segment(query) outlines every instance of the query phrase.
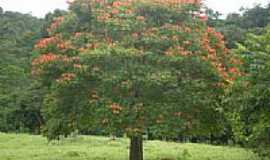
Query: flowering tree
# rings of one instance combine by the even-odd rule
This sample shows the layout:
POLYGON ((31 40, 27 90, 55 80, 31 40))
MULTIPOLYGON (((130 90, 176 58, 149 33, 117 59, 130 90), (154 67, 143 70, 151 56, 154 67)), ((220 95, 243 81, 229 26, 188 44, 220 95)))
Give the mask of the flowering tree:
POLYGON ((239 72, 235 66, 236 62, 229 54, 225 47, 222 35, 211 28, 206 26, 205 22, 193 13, 199 8, 198 1, 187 1, 188 5, 172 0, 166 2, 159 0, 150 1, 144 0, 128 0, 124 1, 118 0, 78 0, 70 3, 70 11, 67 15, 57 18, 48 29, 49 37, 39 40, 35 47, 36 56, 32 63, 32 74, 51 90, 44 103, 44 110, 47 121, 45 132, 50 139, 62 134, 66 135, 75 130, 86 129, 90 130, 101 129, 107 133, 124 132, 131 138, 130 160, 143 160, 142 136, 149 129, 156 134, 173 136, 184 132, 192 134, 206 134, 217 131, 220 126, 220 114, 217 110, 219 97, 226 86, 232 83, 239 72))

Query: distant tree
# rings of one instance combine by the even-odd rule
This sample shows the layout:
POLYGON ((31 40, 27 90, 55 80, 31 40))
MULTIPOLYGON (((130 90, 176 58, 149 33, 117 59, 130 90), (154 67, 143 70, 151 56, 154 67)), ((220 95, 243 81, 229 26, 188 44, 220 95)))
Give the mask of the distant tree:
POLYGON ((269 24, 270 20, 270 5, 269 5, 265 7, 260 6, 262 5, 258 5, 254 7, 249 9, 244 9, 242 21, 241 27, 244 28, 250 28, 261 27, 265 27, 269 24))
POLYGON ((226 19, 219 18, 215 18, 215 13, 213 10, 209 9, 207 11, 209 18, 210 16, 208 23, 210 26, 214 27, 223 34, 225 38, 226 46, 229 48, 235 48, 237 47, 236 43, 242 43, 245 41, 247 32, 248 33, 261 34, 263 30, 263 28, 270 24, 270 5, 268 5, 264 7, 260 5, 258 5, 251 8, 244 8, 240 9, 242 13, 243 14, 235 13, 231 13, 227 15, 226 19))
POLYGON ((4 13, 4 11, 2 7, 0 5, 0 15, 4 13))
POLYGON ((212 10, 214 9, 208 8, 206 6, 205 11, 206 16, 207 14, 208 19, 207 24, 212 27, 220 25, 221 22, 222 24, 223 20, 221 20, 221 18, 222 14, 217 11, 212 10))

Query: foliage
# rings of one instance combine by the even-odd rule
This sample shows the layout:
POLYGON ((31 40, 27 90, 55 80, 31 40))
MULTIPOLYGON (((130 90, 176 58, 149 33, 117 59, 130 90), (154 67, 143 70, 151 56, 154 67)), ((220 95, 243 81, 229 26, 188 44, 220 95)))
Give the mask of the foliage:
POLYGON ((270 29, 268 28, 263 35, 259 35, 249 34, 247 39, 243 45, 239 45, 238 49, 234 51, 244 58, 244 69, 247 75, 242 79, 241 79, 230 93, 231 94, 230 105, 232 107, 229 111, 233 112, 229 114, 233 121, 235 132, 240 141, 244 142, 248 145, 257 149, 265 156, 269 156, 269 152, 270 144, 268 140, 270 135, 269 136, 270 122, 270 98, 269 100, 270 92, 269 87, 270 73, 270 50, 269 46, 270 34, 270 29))
MULTIPOLYGON (((1 55, 0 64, 0 131, 31 130, 35 130, 36 122, 34 114, 36 113, 31 111, 36 109, 26 110, 28 104, 24 104, 29 95, 31 81, 29 77, 30 66, 29 62, 31 57, 30 53, 35 40, 39 38, 39 34, 40 28, 42 21, 29 15, 11 12, 5 12, 1 9, 0 20, 0 51, 1 55)), ((34 102, 28 102, 31 103, 36 103, 34 102)))

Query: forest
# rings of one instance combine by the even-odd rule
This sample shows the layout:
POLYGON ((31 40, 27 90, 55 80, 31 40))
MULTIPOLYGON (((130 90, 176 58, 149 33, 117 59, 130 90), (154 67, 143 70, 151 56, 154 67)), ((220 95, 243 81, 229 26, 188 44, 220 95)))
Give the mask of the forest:
POLYGON ((241 8, 242 13, 230 13, 225 18, 218 12, 201 4, 200 1, 184 2, 180 5, 174 0, 70 0, 68 11, 58 9, 42 18, 17 12, 7 11, 0 6, 0 160, 17 160, 21 159, 46 160, 125 160, 213 160, 266 160, 270 158, 270 3, 266 6, 257 5, 251 8, 241 8), (26 149, 15 154, 8 151, 17 148, 23 148, 27 144, 34 148, 40 146, 40 155, 46 150, 47 157, 43 157, 26 149), (106 146, 109 148, 88 151, 86 143, 92 146, 106 146), (67 153, 62 157, 53 156, 58 147, 67 153), (181 156, 175 159, 176 149, 181 151, 181 156), (207 152, 216 156, 209 157, 205 156, 207 152), (227 159, 226 154, 232 154, 231 158, 227 159), (236 147, 235 151, 228 147, 236 147), (128 156, 121 151, 128 152, 128 156), (222 151, 219 146, 225 147, 222 151))

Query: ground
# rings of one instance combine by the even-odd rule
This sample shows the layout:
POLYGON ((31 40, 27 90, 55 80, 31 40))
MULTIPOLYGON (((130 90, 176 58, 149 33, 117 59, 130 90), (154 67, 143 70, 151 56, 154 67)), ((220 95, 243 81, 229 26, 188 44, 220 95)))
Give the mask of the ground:
MULTIPOLYGON (((80 136, 66 139, 59 142, 54 142, 48 143, 45 137, 22 134, 8 134, 0 133, 0 160, 128 160, 128 139, 122 138, 114 141, 107 137, 89 136, 80 136)), ((155 141, 145 141, 144 146, 145 160, 257 160, 258 158, 250 151, 241 148, 233 147, 215 146, 203 144, 195 144, 187 143, 183 144, 179 143, 155 141)))

